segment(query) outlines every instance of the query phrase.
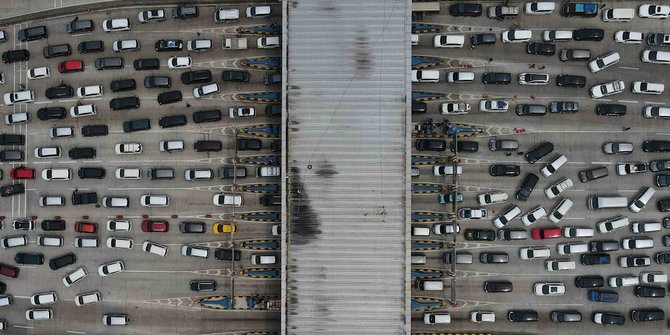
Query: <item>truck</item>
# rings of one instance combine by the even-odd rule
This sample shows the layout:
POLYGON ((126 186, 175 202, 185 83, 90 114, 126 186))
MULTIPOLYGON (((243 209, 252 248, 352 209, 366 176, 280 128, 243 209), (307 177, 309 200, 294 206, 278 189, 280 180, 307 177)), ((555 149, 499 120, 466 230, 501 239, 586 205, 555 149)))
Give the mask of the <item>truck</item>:
POLYGON ((517 17, 519 13, 519 7, 515 6, 510 6, 496 5, 498 6, 488 7, 488 17, 492 19, 497 19, 501 20, 506 19, 513 19, 517 17))
POLYGON ((623 176, 624 175, 639 173, 642 173, 647 171, 647 166, 646 164, 641 162, 636 162, 638 163, 621 163, 617 164, 616 169, 617 175, 623 176))
POLYGON ((247 38, 224 38, 223 41, 222 46, 224 50, 240 50, 247 49, 247 38))
POLYGON ((568 17, 576 16, 583 17, 594 17, 598 15, 598 8, 599 8, 597 3, 567 3, 563 5, 561 15, 568 17))

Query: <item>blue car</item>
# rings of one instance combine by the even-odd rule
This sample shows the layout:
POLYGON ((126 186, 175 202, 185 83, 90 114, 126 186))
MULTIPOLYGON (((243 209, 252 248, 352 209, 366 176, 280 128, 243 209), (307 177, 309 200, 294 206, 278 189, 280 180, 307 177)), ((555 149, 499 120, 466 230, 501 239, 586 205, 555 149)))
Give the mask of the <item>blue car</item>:
POLYGON ((587 296, 588 300, 596 302, 613 303, 617 303, 618 301, 618 294, 617 292, 597 290, 589 290, 587 294, 587 296))

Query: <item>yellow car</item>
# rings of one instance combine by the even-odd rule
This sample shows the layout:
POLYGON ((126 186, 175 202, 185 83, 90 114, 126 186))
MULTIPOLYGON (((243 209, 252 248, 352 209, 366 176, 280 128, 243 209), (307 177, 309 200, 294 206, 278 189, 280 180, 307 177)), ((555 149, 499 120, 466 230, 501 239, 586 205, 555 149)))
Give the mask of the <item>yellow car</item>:
POLYGON ((233 233, 237 232, 237 225, 233 224, 218 222, 217 222, 213 224, 213 232, 218 235, 226 233, 233 233))

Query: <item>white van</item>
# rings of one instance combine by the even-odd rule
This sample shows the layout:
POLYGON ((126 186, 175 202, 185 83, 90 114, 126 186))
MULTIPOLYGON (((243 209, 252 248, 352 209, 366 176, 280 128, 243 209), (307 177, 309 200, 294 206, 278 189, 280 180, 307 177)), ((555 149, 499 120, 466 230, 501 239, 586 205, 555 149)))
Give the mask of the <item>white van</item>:
POLYGON ((435 83, 439 82, 439 71, 437 70, 412 70, 411 73, 411 78, 412 82, 431 82, 435 83))
POLYGON ((596 224, 597 229, 601 233, 608 233, 613 231, 624 227, 629 225, 629 221, 627 217, 623 216, 619 216, 614 218, 613 218, 602 221, 596 224))
POLYGON ((633 222, 630 227, 632 233, 638 234, 641 233, 645 233, 656 232, 661 230, 662 226, 660 222, 633 222))
POLYGON ((562 260, 558 260, 554 259, 552 260, 548 260, 545 262, 545 266, 546 270, 551 271, 555 271, 574 270, 575 268, 575 261, 562 260))
POLYGON ((87 272, 84 267, 80 267, 75 270, 69 273, 63 277, 63 282, 66 287, 69 287, 73 285, 82 279, 87 276, 87 272))
POLYGON ((420 291, 441 291, 445 288, 444 287, 443 281, 439 280, 427 280, 417 279, 416 282, 416 289, 420 291))
POLYGON ((421 226, 412 226, 411 229, 411 235, 414 236, 429 236, 430 234, 430 229, 429 227, 421 226))
POLYGON ((602 16, 602 20, 605 22, 626 22, 632 20, 635 16, 635 10, 631 8, 611 8, 603 11, 602 16))
POLYGON ((207 258, 208 256, 209 249, 206 247, 202 247, 186 245, 182 245, 181 252, 183 256, 190 256, 194 257, 207 258))
POLYGON ((622 248, 625 250, 647 249, 654 248, 654 242, 652 238, 646 237, 636 237, 634 238, 624 238, 621 243, 622 248))
POLYGON ((78 306, 82 306, 87 304, 96 303, 101 301, 101 296, 99 291, 91 291, 93 292, 88 292, 77 295, 76 295, 74 300, 77 307, 78 306))
POLYGON ((587 205, 588 209, 593 210, 603 209, 610 208, 624 208, 628 207, 628 201, 626 197, 614 196, 590 196, 587 200, 587 205))
POLYGON ((256 265, 268 265, 275 264, 277 261, 276 256, 272 255, 256 254, 251 254, 250 258, 251 264, 256 265))
POLYGON ((239 9, 225 9, 221 6, 216 12, 214 16, 214 22, 233 22, 238 20, 240 16, 239 9))

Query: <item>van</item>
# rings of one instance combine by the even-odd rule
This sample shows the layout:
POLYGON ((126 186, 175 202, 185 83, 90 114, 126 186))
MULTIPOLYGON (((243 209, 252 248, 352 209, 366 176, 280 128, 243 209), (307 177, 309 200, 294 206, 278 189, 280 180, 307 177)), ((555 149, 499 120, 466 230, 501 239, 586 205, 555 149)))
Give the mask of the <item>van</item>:
POLYGON ((568 30, 545 30, 542 35, 542 40, 546 42, 559 41, 569 41, 571 40, 573 36, 573 32, 568 30))
POLYGON ((194 257, 207 258, 208 256, 209 249, 206 247, 202 247, 187 245, 183 245, 181 249, 181 252, 183 256, 190 256, 194 257))
POLYGON ((76 305, 77 306, 82 306, 87 304, 96 303, 100 301, 101 301, 101 296, 99 291, 91 291, 93 292, 88 292, 77 295, 76 295, 74 300, 76 305))
MULTIPOLYGON (((455 263, 458 264, 472 264, 473 262, 473 256, 471 253, 467 252, 460 252, 455 254, 455 263)), ((454 254, 451 252, 445 252, 443 255, 443 262, 446 264, 452 264, 454 259, 454 254)))
POLYGON ((174 103, 181 101, 182 101, 182 96, 181 91, 166 91, 168 92, 163 92, 158 95, 157 97, 157 101, 160 105, 174 103))
POLYGON ((634 9, 630 8, 611 8, 603 11, 602 16, 603 22, 626 22, 631 20, 635 17, 635 13, 634 9))
POLYGON ((238 20, 239 18, 239 9, 225 9, 222 7, 217 10, 217 11, 214 16, 214 22, 218 23, 221 22, 234 22, 238 20))
POLYGON ((426 264, 426 258, 425 254, 421 253, 412 253, 411 256, 411 264, 414 265, 422 265, 426 264))
POLYGON ((591 57, 591 51, 588 49, 562 49, 560 55, 560 61, 588 61, 591 57))
POLYGON ((411 235, 414 236, 428 236, 430 235, 430 231, 429 227, 423 226, 412 226, 411 229, 411 235))
POLYGON ((97 58, 95 61, 95 66, 97 70, 121 69, 124 67, 124 61, 122 57, 104 57, 102 58, 97 58))
POLYGON ((412 70, 411 72, 411 76, 412 82, 430 82, 435 83, 439 82, 439 71, 437 70, 412 70))
POLYGON ((590 196, 587 200, 587 205, 588 209, 593 210, 603 209, 608 208, 625 208, 629 205, 626 197, 614 196, 590 196))
POLYGON ((618 301, 618 294, 617 292, 609 291, 593 290, 589 290, 587 294, 588 301, 589 300, 595 302, 613 303, 617 303, 618 301))
POLYGON ((92 53, 103 52, 104 50, 104 45, 103 41, 97 40, 93 41, 84 41, 79 43, 78 48, 79 53, 85 54, 86 53, 92 53))
POLYGON ((660 231, 662 227, 660 222, 633 222, 630 227, 632 233, 648 233, 653 232, 660 231))
POLYGON ((208 110, 195 112, 192 116, 194 123, 200 123, 213 122, 220 121, 222 117, 221 115, 221 111, 217 109, 218 110, 208 110))
POLYGON ((597 115, 606 116, 621 116, 626 115, 627 108, 626 105, 618 104, 598 104, 596 108, 596 113, 597 115))
POLYGON ((97 248, 99 243, 98 237, 83 237, 79 236, 81 237, 75 237, 74 240, 74 246, 78 248, 97 248))
POLYGON ((256 175, 258 177, 276 177, 281 175, 281 167, 279 166, 262 166, 257 168, 256 175))
POLYGON ((645 249, 649 249, 654 247, 654 239, 647 237, 635 237, 631 238, 624 238, 621 242, 622 249, 627 250, 645 249))
POLYGON ((416 289, 420 291, 441 291, 444 289, 444 285, 442 281, 440 280, 429 280, 417 279, 416 282, 416 289))
POLYGON ((170 180, 175 178, 174 176, 175 174, 174 169, 170 168, 154 168, 148 170, 147 177, 151 180, 170 180))

